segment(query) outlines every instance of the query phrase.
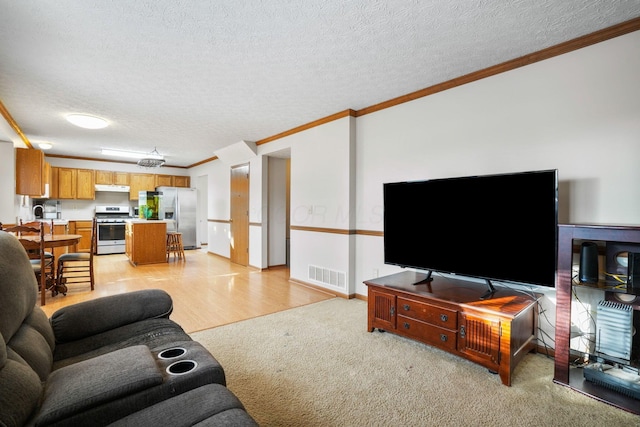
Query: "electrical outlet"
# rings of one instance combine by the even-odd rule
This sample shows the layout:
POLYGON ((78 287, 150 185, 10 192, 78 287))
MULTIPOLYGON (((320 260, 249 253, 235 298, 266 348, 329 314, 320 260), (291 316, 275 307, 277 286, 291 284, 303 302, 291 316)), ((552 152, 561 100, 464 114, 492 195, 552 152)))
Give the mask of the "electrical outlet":
POLYGON ((375 278, 379 277, 379 270, 375 268, 374 268, 372 272, 373 273, 373 277, 375 278))

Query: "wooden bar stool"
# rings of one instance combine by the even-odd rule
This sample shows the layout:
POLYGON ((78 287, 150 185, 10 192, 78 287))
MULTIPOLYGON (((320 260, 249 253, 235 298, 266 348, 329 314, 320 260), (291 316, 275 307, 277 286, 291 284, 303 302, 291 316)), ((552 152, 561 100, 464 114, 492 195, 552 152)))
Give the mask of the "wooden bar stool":
POLYGON ((174 255, 174 259, 177 258, 185 261, 185 257, 182 239, 182 233, 170 231, 171 232, 167 232, 166 248, 167 258, 167 262, 169 262, 170 256, 172 254, 174 255))

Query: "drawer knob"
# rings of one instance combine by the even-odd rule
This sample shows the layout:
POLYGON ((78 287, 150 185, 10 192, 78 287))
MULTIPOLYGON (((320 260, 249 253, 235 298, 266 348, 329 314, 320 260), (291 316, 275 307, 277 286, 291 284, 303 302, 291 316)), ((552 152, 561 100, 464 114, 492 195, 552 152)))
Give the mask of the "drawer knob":
POLYGON ((442 342, 446 342, 448 339, 447 335, 443 334, 442 335, 441 333, 440 338, 442 342))
POLYGON ((404 310, 406 311, 410 311, 410 306, 408 304, 404 304, 403 307, 404 310))
POLYGON ((409 323, 405 322, 404 325, 403 323, 404 329, 410 329, 410 327, 409 323))
POLYGON ((440 320, 443 322, 447 322, 448 320, 448 316, 445 314, 441 314, 440 316, 440 320))

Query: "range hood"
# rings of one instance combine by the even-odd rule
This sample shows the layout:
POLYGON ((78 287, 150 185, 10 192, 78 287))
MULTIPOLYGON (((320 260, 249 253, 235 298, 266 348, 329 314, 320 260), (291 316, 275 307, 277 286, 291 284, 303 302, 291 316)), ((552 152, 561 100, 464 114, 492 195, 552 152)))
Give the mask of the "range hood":
POLYGON ((130 192, 130 186, 120 185, 110 185, 96 184, 95 187, 95 191, 98 192, 102 191, 103 192, 126 192, 126 193, 130 192))

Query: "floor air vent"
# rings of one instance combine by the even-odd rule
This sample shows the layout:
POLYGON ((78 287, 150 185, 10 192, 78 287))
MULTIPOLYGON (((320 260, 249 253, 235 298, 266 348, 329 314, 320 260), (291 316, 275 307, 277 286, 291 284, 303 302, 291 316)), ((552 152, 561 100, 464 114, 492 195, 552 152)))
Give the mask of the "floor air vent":
POLYGON ((627 360, 630 360, 631 356, 633 335, 633 310, 632 306, 611 301, 600 301, 597 307, 597 313, 596 324, 597 330, 596 351, 611 356, 627 360))
POLYGON ((346 273, 333 270, 327 268, 309 265, 309 270, 308 275, 309 279, 315 281, 319 282, 339 288, 344 289, 346 288, 346 273))

